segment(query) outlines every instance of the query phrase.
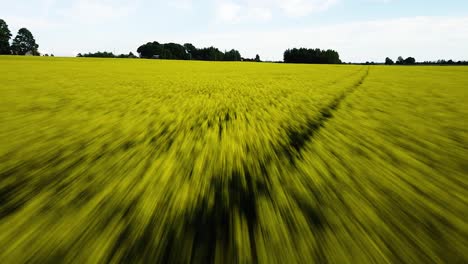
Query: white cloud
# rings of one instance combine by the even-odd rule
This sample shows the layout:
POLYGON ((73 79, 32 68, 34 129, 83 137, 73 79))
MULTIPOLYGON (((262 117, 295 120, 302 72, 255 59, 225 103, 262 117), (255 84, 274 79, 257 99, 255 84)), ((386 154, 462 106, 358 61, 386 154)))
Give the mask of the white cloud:
POLYGON ((184 9, 187 10, 192 8, 193 2, 192 0, 173 0, 168 3, 168 4, 173 7, 180 9, 184 9))
POLYGON ((300 17, 327 10, 339 2, 339 0, 215 0, 215 7, 216 17, 218 21, 234 23, 257 21, 267 21, 272 19, 274 13, 284 14, 291 17, 300 17))
POLYGON ((25 27, 29 29, 34 31, 37 30, 51 30, 60 26, 60 24, 44 18, 38 17, 33 17, 13 16, 7 16, 3 18, 9 24, 10 28, 11 31, 16 30, 20 28, 25 27))
POLYGON ((308 15, 312 13, 318 12, 322 12, 327 10, 331 7, 338 3, 338 0, 278 0, 277 2, 279 7, 289 16, 303 16, 308 15))
POLYGON ((222 1, 217 3, 216 8, 216 18, 218 21, 232 23, 250 22, 255 21, 266 21, 271 20, 273 15, 271 9, 259 6, 243 6, 239 4, 232 2, 222 1))
POLYGON ((62 15, 67 18, 83 24, 95 24, 109 21, 128 16, 134 9, 132 3, 129 1, 117 0, 119 1, 101 0, 74 0, 69 8, 62 9, 58 12, 62 15))
POLYGON ((247 15, 247 16, 251 18, 255 18, 256 20, 265 21, 271 20, 273 16, 273 14, 271 10, 267 8, 261 7, 255 7, 248 10, 247 15))
POLYGON ((394 0, 367 0, 368 2, 379 3, 384 3, 386 4, 391 2, 394 0))
POLYGON ((225 22, 237 22, 240 20, 241 16, 241 9, 242 9, 240 5, 233 2, 227 1, 220 1, 216 3, 216 16, 217 20, 225 22))

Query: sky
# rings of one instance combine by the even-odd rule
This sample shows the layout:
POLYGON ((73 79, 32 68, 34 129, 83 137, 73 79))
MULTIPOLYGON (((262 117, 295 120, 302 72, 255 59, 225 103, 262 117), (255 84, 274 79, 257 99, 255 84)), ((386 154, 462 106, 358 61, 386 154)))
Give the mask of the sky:
POLYGON ((191 43, 197 47, 215 46, 223 50, 238 49, 244 57, 253 57, 258 53, 263 60, 282 60, 283 53, 287 48, 299 47, 333 49, 339 52, 342 60, 347 62, 384 61, 386 57, 392 58, 413 56, 419 61, 443 59, 468 60, 468 0, 242 0, 45 0, 0 0, 0 18, 5 20, 14 36, 19 28, 26 27, 33 33, 42 53, 52 53, 57 56, 74 56, 78 53, 109 51, 116 53, 135 52, 139 46, 149 41, 184 43, 191 43))

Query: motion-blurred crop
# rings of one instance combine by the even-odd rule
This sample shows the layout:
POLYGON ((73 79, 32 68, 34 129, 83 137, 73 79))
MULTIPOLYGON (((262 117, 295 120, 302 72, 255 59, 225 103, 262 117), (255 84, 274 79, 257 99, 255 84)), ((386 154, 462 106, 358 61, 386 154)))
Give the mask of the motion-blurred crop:
POLYGON ((142 60, 35 58, 0 57, 0 263, 364 263, 468 263, 468 127, 468 67, 440 67, 324 66, 254 63, 189 62, 142 60))

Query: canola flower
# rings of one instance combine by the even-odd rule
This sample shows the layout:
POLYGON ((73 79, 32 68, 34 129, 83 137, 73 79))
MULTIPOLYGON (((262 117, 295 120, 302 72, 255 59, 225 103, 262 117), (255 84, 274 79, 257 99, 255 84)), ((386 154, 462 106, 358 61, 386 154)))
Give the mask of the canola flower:
POLYGON ((468 185, 466 181, 468 148, 467 105, 468 67, 438 67, 328 66, 250 63, 196 62, 139 60, 0 57, 0 250, 0 263, 464 263, 468 261, 468 185))

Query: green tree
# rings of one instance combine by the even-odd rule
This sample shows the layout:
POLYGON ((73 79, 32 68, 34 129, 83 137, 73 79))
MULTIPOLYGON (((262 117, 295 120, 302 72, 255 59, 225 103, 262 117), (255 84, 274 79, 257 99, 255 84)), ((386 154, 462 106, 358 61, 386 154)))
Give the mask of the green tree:
POLYGON ((161 58, 165 59, 169 59, 186 60, 190 59, 190 55, 187 52, 185 47, 179 44, 175 43, 167 43, 162 45, 164 50, 161 58))
POLYGON ((13 52, 13 54, 20 55, 24 55, 29 52, 32 52, 33 55, 39 55, 38 49, 39 45, 36 42, 32 34, 29 30, 25 28, 21 28, 18 32, 17 36, 14 39, 11 47, 13 52))
POLYGON ((396 64, 400 65, 404 64, 404 60, 402 56, 399 56, 396 62, 396 64))
POLYGON ((232 49, 232 50, 225 52, 223 60, 224 59, 226 61, 239 61, 241 60, 241 56, 239 52, 239 51, 232 49))
POLYGON ((194 59, 198 59, 198 51, 196 47, 190 43, 186 43, 185 42, 184 47, 186 51, 189 55, 189 59, 191 60, 194 59))
POLYGON ((255 58, 256 63, 257 62, 260 62, 261 60, 259 55, 257 54, 255 58))
POLYGON ((408 58, 404 60, 404 64, 408 65, 412 65, 416 63, 416 62, 415 58, 411 57, 408 57, 408 58))
POLYGON ((298 48, 292 48, 294 49, 289 49, 284 52, 284 62, 289 63, 302 63, 325 64, 341 64, 341 60, 340 60, 338 52, 330 49, 328 50, 312 49, 302 48, 296 49, 298 48))
POLYGON ((0 54, 11 54, 11 51, 9 41, 11 37, 12 36, 7 24, 4 20, 0 19, 0 54))
POLYGON ((156 55, 160 55, 160 49, 161 51, 160 45, 158 42, 154 41, 155 42, 149 42, 140 46, 137 50, 138 53, 141 58, 151 58, 156 55))
POLYGON ((394 63, 394 61, 388 57, 385 59, 385 64, 388 65, 393 65, 394 63))

